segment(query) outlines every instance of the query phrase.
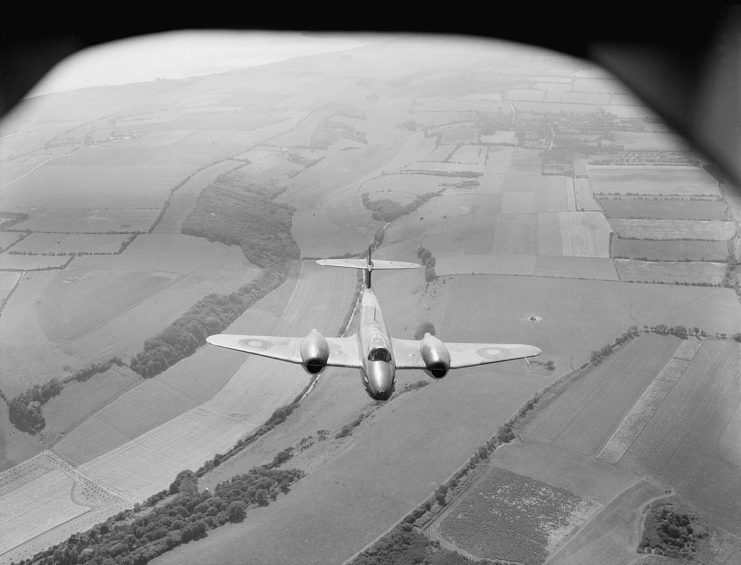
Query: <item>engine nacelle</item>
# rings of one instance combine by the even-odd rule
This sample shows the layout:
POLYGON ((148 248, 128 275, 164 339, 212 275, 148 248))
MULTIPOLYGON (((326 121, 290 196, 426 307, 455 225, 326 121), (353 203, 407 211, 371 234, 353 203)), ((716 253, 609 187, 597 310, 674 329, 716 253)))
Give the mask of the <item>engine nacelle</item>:
POLYGON ((426 372, 434 378, 439 379, 444 377, 450 369, 450 355, 448 349, 442 341, 433 335, 426 333, 421 342, 420 347, 420 353, 426 367, 426 372))
POLYGON ((305 370, 312 375, 320 373, 326 367, 329 356, 329 346, 326 338, 319 333, 315 328, 303 339, 300 347, 301 363, 305 370))

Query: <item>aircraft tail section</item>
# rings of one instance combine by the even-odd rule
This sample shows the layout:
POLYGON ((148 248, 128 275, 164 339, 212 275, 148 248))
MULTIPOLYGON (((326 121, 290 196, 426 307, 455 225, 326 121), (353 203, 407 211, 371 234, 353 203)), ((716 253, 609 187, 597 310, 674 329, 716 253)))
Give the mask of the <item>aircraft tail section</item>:
POLYGON ((348 259, 323 259, 315 261, 320 265, 338 267, 361 269, 366 270, 366 287, 371 288, 371 272, 374 270, 383 270, 406 269, 419 268, 421 265, 415 263, 381 260, 372 260, 371 255, 371 248, 369 247, 367 259, 354 258, 348 259))

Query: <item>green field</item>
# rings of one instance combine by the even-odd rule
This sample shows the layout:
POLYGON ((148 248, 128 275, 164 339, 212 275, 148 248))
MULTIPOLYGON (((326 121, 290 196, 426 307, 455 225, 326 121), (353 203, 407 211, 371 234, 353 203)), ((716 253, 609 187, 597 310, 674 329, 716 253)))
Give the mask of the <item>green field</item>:
POLYGON ((731 341, 705 340, 682 376, 658 407, 649 424, 630 446, 619 465, 635 473, 651 475, 674 485, 680 498, 702 511, 703 519, 714 526, 727 530, 736 535, 741 535, 741 476, 738 471, 741 460, 741 448, 738 444, 737 414, 741 406, 739 398, 739 377, 741 353, 741 344, 731 341))
POLYGON ((8 296, 15 287, 23 273, 10 271, 0 271, 0 303, 4 302, 8 296))
POLYGON ((14 246, 13 251, 21 253, 54 255, 82 253, 89 254, 114 254, 120 251, 124 242, 130 239, 129 235, 99 234, 33 233, 14 246))
POLYGON ((117 397, 123 392, 137 383, 141 378, 130 370, 116 366, 104 373, 96 376, 88 382, 82 383, 73 382, 65 386, 61 394, 45 404, 43 410, 46 423, 44 430, 44 435, 55 440, 96 411, 117 397))
MULTIPOLYGON (((537 277, 492 276, 460 276, 446 281, 436 299, 445 301, 444 324, 454 332, 440 338, 458 341, 484 341, 534 344, 544 350, 543 355, 554 359, 559 370, 577 367, 588 360, 592 351, 599 349, 632 326, 665 324, 670 325, 698 326, 712 333, 723 332, 732 335, 741 330, 741 307, 734 292, 730 289, 537 277), (532 314, 543 319, 535 325, 527 319, 532 314)), ((432 318, 437 328, 441 320, 432 318)))
POLYGON ((612 238, 611 256, 616 258, 637 259, 656 261, 725 261, 728 256, 728 245, 726 241, 694 240, 655 240, 612 238))
POLYGON ((28 255, 17 255, 7 252, 0 255, 0 270, 15 271, 43 271, 57 269, 62 269, 70 260, 70 255, 50 256, 28 255))
POLYGON ((727 267, 726 263, 722 263, 686 261, 675 262, 667 261, 649 261, 625 259, 615 259, 615 266, 621 281, 652 282, 673 284, 677 283, 695 283, 708 284, 717 286, 721 284, 725 276, 727 267))
POLYGON ((702 169, 696 167, 682 166, 631 166, 589 165, 588 169, 591 182, 595 194, 613 194, 628 195, 632 194, 653 195, 719 196, 716 180, 702 169))
POLYGON ((494 467, 455 507, 453 511, 440 525, 440 536, 469 553, 486 559, 502 559, 530 565, 538 565, 546 561, 550 538, 564 530, 571 530, 580 520, 580 514, 588 514, 593 503, 567 490, 498 467, 494 467))
POLYGON ((590 371, 587 375, 572 383, 548 404, 548 408, 537 413, 530 424, 523 431, 523 440, 549 443, 585 455, 591 455, 599 451, 617 426, 656 375, 672 357, 680 342, 677 338, 648 335, 632 341, 612 355, 608 360, 590 371), (621 376, 615 379, 616 372, 621 376))
POLYGON ((24 235, 24 234, 16 232, 0 232, 0 252, 4 251, 10 247, 24 235))
POLYGON ((73 340, 95 328, 128 309, 152 297, 179 279, 179 275, 173 273, 118 270, 92 270, 66 269, 64 275, 46 289, 41 299, 38 315, 41 327, 52 342, 64 342, 73 340))
POLYGON ((624 197, 620 198, 598 199, 599 203, 608 218, 664 219, 711 220, 724 220, 729 219, 730 215, 726 204, 720 200, 656 199, 640 199, 624 197))
POLYGON ((101 233, 112 231, 128 233, 148 231, 155 221, 160 211, 159 207, 143 207, 115 209, 111 208, 103 209, 80 207, 70 209, 39 206, 32 208, 22 208, 29 214, 29 219, 12 227, 21 230, 58 232, 69 233, 101 233))
POLYGON ((618 565, 632 565, 637 557, 636 549, 641 537, 641 514, 645 505, 653 499, 663 494, 663 490, 657 485, 642 480, 620 494, 604 509, 599 513, 550 559, 549 563, 556 565, 592 565, 596 563, 608 563, 618 565))
POLYGON ((533 255, 537 253, 538 243, 538 232, 537 216, 533 214, 503 214, 496 219, 495 229, 492 246, 492 254, 528 254, 533 255))
POLYGON ((670 240, 677 240, 681 239, 694 240, 726 241, 733 238, 736 233, 736 225, 733 221, 710 220, 657 220, 612 218, 609 223, 620 238, 635 239, 670 240))

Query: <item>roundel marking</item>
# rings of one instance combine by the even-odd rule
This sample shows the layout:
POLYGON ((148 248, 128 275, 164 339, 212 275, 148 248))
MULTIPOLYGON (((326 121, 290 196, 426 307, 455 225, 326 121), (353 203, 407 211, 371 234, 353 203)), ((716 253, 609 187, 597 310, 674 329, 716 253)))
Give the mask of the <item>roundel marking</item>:
POLYGON ((259 349, 269 349, 271 345, 269 342, 263 340, 253 339, 249 339, 247 340, 243 340, 242 342, 244 346, 259 349))
POLYGON ((495 347, 484 347, 475 351, 481 357, 485 359, 496 359, 502 356, 505 352, 501 348, 495 347))

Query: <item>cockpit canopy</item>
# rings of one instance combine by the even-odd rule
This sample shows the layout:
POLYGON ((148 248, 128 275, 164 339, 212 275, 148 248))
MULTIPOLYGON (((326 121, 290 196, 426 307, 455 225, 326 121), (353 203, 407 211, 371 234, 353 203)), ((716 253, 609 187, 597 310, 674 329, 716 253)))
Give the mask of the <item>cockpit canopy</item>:
POLYGON ((378 361, 391 362, 391 354, 389 349, 389 345, 381 334, 375 334, 370 339, 368 345, 369 351, 368 360, 373 361, 378 361))
POLYGON ((391 362, 391 355, 388 349, 384 347, 378 347, 370 350, 368 358, 371 361, 378 361, 391 362))

